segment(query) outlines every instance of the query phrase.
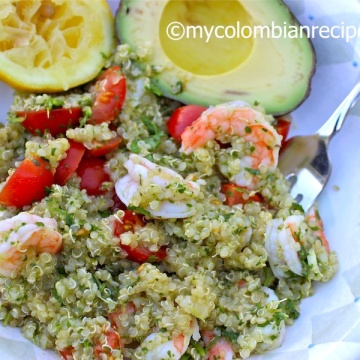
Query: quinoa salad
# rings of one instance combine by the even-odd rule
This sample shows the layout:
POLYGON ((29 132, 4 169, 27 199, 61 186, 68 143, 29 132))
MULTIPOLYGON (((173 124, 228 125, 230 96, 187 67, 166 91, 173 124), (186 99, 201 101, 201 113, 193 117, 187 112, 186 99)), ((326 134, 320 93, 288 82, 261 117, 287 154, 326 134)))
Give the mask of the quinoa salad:
POLYGON ((184 124, 181 115, 182 104, 165 98, 151 80, 151 76, 166 69, 144 66, 142 62, 152 50, 142 47, 134 51, 123 44, 118 46, 103 72, 91 83, 61 94, 15 94, 6 125, 0 125, 0 318, 4 326, 20 327, 23 335, 39 347, 56 351, 62 359, 183 359, 243 359, 281 346, 288 327, 300 316, 299 305, 302 299, 312 295, 314 282, 328 282, 337 270, 337 258, 325 238, 321 219, 315 207, 307 215, 289 194, 289 187, 276 166, 283 138, 277 131, 278 119, 266 114, 260 104, 248 104, 238 101, 208 108, 192 107, 192 121, 184 124), (32 114, 51 114, 52 123, 43 129, 34 125, 32 114), (55 118, 55 110, 66 113, 67 124, 55 118))

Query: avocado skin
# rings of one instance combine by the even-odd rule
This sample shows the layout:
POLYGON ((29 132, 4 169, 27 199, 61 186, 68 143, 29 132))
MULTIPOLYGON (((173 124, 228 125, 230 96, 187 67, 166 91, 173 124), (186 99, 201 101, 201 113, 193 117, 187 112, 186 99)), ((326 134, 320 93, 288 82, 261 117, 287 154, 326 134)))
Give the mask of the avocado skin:
MULTIPOLYGON (((303 68, 303 73, 295 74, 295 67, 293 72, 288 74, 289 77, 298 76, 302 80, 294 83, 290 78, 279 81, 274 77, 274 84, 267 90, 267 84, 250 91, 246 81, 242 81, 242 64, 237 68, 226 73, 213 76, 206 76, 191 74, 191 80, 185 82, 181 93, 175 95, 171 89, 176 78, 181 79, 183 74, 190 74, 173 63, 172 70, 166 70, 152 77, 153 84, 160 89, 165 96, 185 104, 196 104, 206 106, 211 106, 221 103, 240 99, 249 103, 259 102, 265 109, 267 113, 277 116, 287 114, 299 107, 309 96, 311 89, 311 81, 316 69, 316 54, 312 43, 305 34, 303 38, 297 45, 306 48, 306 56, 301 64, 303 68)), ((162 0, 122 0, 116 13, 115 20, 117 36, 121 43, 128 43, 133 50, 147 42, 154 46, 153 58, 139 65, 144 67, 148 64, 153 65, 160 65, 171 61, 165 54, 160 45, 157 22, 161 15, 156 13, 156 7, 167 2, 162 0), (141 35, 133 36, 140 29, 141 35)), ((285 16, 287 24, 291 25, 300 26, 299 22, 282 0, 262 0, 264 5, 276 8, 285 16)), ((258 66, 252 76, 257 77, 262 76, 262 67, 258 66)), ((252 0, 239 0, 241 4, 248 4, 252 0)), ((259 64, 267 58, 263 56, 260 60, 259 64)), ((288 59, 284 54, 283 59, 288 59)))

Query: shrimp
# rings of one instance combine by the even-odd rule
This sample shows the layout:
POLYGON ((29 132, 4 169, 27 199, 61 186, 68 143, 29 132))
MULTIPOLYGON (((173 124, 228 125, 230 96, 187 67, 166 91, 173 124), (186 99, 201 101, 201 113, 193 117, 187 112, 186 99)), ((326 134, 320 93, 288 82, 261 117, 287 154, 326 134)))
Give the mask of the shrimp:
POLYGON ((200 187, 198 183, 184 179, 181 175, 170 169, 156 164, 138 155, 131 154, 128 161, 125 162, 124 167, 128 170, 128 174, 116 181, 115 186, 116 193, 122 202, 127 206, 132 205, 136 207, 145 203, 144 209, 151 215, 156 218, 185 218, 192 215, 197 211, 195 210, 196 198, 200 192, 200 187))
POLYGON ((246 154, 241 160, 241 169, 239 173, 231 176, 229 180, 240 186, 250 188, 254 188, 257 182, 253 173, 257 172, 261 168, 265 166, 271 171, 275 170, 278 162, 278 155, 281 143, 282 136, 278 134, 273 126, 267 122, 264 114, 243 103, 244 102, 235 102, 220 104, 207 110, 193 123, 185 129, 181 136, 182 142, 182 146, 180 150, 186 154, 193 152, 197 148, 202 147, 210 140, 219 140, 222 142, 228 142, 230 136, 239 136, 251 144, 250 154, 246 154))
POLYGON ((307 218, 309 225, 314 232, 314 235, 321 240, 323 246, 324 246, 328 253, 330 253, 330 248, 329 243, 324 233, 324 229, 322 220, 318 211, 316 208, 312 207, 309 211, 307 215, 307 218))
POLYGON ((29 248, 35 249, 37 253, 41 253, 46 252, 50 254, 56 254, 61 250, 62 244, 62 236, 57 230, 57 222, 51 218, 45 218, 25 212, 23 212, 11 218, 0 221, 0 274, 7 277, 15 277, 26 257, 26 253, 29 248))
MULTIPOLYGON (((166 342, 161 344, 147 352, 145 359, 148 360, 157 360, 162 359, 175 360, 179 360, 186 351, 189 345, 191 337, 197 342, 200 338, 199 328, 195 317, 190 324, 190 329, 192 333, 189 335, 184 334, 180 334, 174 337, 170 340, 166 342)), ((143 345, 147 343, 151 343, 156 337, 157 333, 153 333, 144 340, 143 345)))
MULTIPOLYGON (((257 349, 262 351, 266 351, 274 349, 280 346, 283 342, 285 335, 285 331, 286 329, 284 319, 278 323, 274 321, 269 324, 265 326, 256 326, 257 330, 261 332, 262 336, 262 342, 257 344, 257 349)), ((263 286, 262 289, 267 295, 266 303, 273 301, 279 302, 279 300, 273 289, 263 286)))
MULTIPOLYGON (((207 353, 207 360, 232 360, 234 355, 233 349, 229 341, 228 341, 223 337, 219 337, 219 339, 212 345, 207 353)), ((207 330, 202 330, 201 335, 204 342, 205 346, 207 346, 213 341, 216 336, 214 332, 207 330)))
POLYGON ((302 265, 299 258, 298 253, 300 249, 300 245, 297 238, 301 223, 304 221, 304 216, 300 215, 291 215, 286 220, 278 219, 272 219, 268 225, 265 236, 265 249, 267 250, 269 257, 269 264, 275 276, 280 279, 287 277, 286 273, 284 269, 289 268, 294 273, 298 275, 302 275, 302 265))
MULTIPOLYGON (((274 349, 278 347, 283 343, 285 335, 285 321, 281 320, 280 322, 274 320, 266 325, 257 325, 253 327, 253 331, 255 331, 261 334, 261 338, 258 342, 256 346, 257 352, 262 352, 274 349)), ((265 286, 262 286, 261 289, 267 296, 265 303, 268 304, 274 301, 279 303, 279 299, 275 293, 275 291, 265 286)))

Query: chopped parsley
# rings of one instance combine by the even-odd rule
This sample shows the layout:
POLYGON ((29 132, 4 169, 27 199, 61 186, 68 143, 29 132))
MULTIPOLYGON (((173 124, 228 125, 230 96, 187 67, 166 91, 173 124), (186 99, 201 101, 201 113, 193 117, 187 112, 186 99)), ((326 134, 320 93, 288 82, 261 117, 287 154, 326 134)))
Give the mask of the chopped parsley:
POLYGON ((257 175, 257 176, 261 174, 259 170, 257 169, 256 169, 245 167, 245 170, 251 174, 253 175, 257 175))
POLYGON ((157 96, 162 96, 163 94, 161 90, 157 87, 154 80, 152 78, 149 83, 146 86, 145 84, 145 89, 148 90, 157 96))
POLYGON ((252 133, 252 130, 249 126, 245 126, 245 132, 248 134, 252 133))
POLYGON ((136 212, 146 216, 151 217, 151 216, 150 212, 146 210, 141 207, 135 206, 128 206, 128 209, 136 212))
POLYGON ((299 204, 295 202, 293 202, 290 208, 290 210, 294 210, 293 211, 297 210, 301 212, 302 213, 304 213, 304 211, 303 207, 299 204))

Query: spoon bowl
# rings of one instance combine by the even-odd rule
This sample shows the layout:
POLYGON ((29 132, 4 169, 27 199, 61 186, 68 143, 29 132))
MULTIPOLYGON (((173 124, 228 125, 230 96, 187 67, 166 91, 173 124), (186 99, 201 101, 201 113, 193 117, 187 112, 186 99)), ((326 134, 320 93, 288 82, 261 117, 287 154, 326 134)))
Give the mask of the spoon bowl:
POLYGON ((281 172, 290 183, 291 188, 290 193, 306 212, 312 207, 327 183, 330 177, 331 171, 331 162, 328 153, 328 147, 331 139, 341 128, 347 115, 352 107, 360 100, 360 83, 359 81, 335 111, 319 130, 314 135, 304 136, 296 136, 288 140, 280 153, 278 166, 281 172))

